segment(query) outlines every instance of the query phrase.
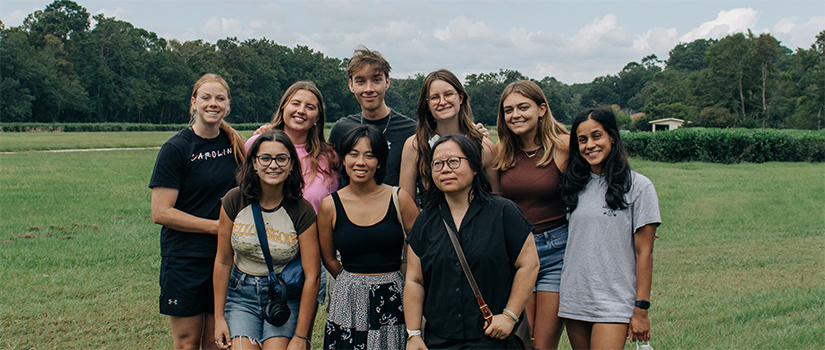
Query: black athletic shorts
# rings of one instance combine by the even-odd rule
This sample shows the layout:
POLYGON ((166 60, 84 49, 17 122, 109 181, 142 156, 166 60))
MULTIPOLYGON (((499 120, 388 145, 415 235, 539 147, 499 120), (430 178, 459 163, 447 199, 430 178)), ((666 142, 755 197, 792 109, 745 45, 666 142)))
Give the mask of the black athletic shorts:
POLYGON ((214 314, 214 302, 212 277, 214 265, 214 258, 172 257, 162 257, 161 261, 159 282, 160 286, 159 309, 161 314, 179 317, 188 317, 195 316, 205 313, 214 314))

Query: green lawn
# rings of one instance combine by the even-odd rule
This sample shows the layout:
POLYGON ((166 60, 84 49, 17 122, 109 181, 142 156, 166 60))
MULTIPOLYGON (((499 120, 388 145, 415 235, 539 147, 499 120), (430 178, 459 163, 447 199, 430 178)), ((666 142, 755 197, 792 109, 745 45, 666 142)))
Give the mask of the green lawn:
MULTIPOLYGON (((652 179, 658 192, 663 222, 656 242, 651 316, 654 348, 785 349, 822 348, 825 343, 825 258, 825 165, 808 163, 722 164, 690 163, 669 164, 632 160, 633 168, 652 179)), ((0 349, 60 348, 154 349, 172 347, 166 318, 157 313, 159 250, 159 227, 151 222, 149 180, 157 149, 54 153, 30 152, 0 155, 0 349)), ((319 347, 322 329, 315 326, 313 348, 319 347)), ((0 144, 5 145, 9 133, 0 134, 0 144)), ((570 348, 565 339, 561 348, 570 348)))

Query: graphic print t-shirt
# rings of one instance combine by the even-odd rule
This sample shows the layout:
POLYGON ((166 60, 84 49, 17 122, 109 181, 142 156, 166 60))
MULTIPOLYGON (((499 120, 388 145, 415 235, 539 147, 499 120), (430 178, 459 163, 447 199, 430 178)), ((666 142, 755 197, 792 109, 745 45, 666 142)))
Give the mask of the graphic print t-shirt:
MULTIPOLYGON (((297 201, 291 201, 285 198, 279 206, 273 210, 262 209, 262 214, 269 248, 275 273, 280 273, 289 262, 296 258, 299 252, 298 237, 315 223, 316 215, 312 205, 306 200, 302 198, 297 201)), ((234 219, 231 241, 235 254, 234 263, 239 270, 249 275, 266 276, 269 272, 262 252, 253 214, 251 203, 244 200, 239 188, 236 187, 228 192, 223 199, 224 210, 229 218, 234 219)))
MULTIPOLYGON (((194 216, 218 221, 220 210, 220 199, 230 189, 236 186, 235 175, 237 169, 232 148, 227 136, 222 130, 216 138, 205 139, 196 135, 190 126, 175 135, 164 143, 159 151, 149 185, 150 188, 163 187, 179 190, 174 208, 194 216)), ((164 226, 161 230, 161 255, 166 257, 170 256, 187 257, 215 257, 217 242, 216 235, 201 233, 180 232, 164 226)))

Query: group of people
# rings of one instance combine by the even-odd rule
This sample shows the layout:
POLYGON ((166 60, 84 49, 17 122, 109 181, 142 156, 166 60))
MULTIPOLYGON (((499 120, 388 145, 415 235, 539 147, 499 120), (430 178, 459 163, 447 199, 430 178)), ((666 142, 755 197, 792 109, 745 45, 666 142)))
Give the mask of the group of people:
POLYGON ((230 88, 220 76, 207 73, 195 83, 190 102, 191 125, 162 145, 150 180, 153 219, 161 228, 160 313, 168 315, 175 349, 309 349, 318 303, 323 301, 327 271, 334 279, 324 333, 324 349, 504 348, 508 337, 521 322, 530 323, 535 348, 556 348, 564 326, 573 348, 622 348, 626 339, 648 340, 653 240, 660 221, 657 196, 650 180, 630 169, 612 110, 591 108, 576 115, 570 132, 553 118, 544 93, 537 84, 525 80, 512 83, 501 94, 497 123, 499 143, 493 144, 485 127, 475 124, 468 95, 456 75, 445 69, 434 71, 425 78, 418 101, 418 123, 386 106, 383 95, 390 86, 390 64, 377 52, 360 47, 347 65, 348 85, 361 106, 361 112, 336 121, 326 141, 324 133, 325 114, 322 94, 311 81, 296 82, 285 92, 271 122, 246 142, 223 119, 230 113, 230 88), (289 297, 274 297, 271 273, 279 274, 298 261, 304 274, 301 287, 289 297), (283 324, 273 325, 265 315, 275 302, 291 310, 283 324), (463 255, 478 289, 469 283, 458 254, 463 255), (482 295, 492 316, 483 317, 476 294, 482 295))

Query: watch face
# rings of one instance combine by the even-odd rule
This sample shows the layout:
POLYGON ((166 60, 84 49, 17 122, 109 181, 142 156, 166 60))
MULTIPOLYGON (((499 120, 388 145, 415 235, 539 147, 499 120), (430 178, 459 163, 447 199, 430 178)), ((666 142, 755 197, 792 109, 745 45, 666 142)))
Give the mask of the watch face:
POLYGON ((635 306, 636 306, 642 309, 646 310, 650 308, 650 302, 647 300, 637 300, 635 304, 635 306))

